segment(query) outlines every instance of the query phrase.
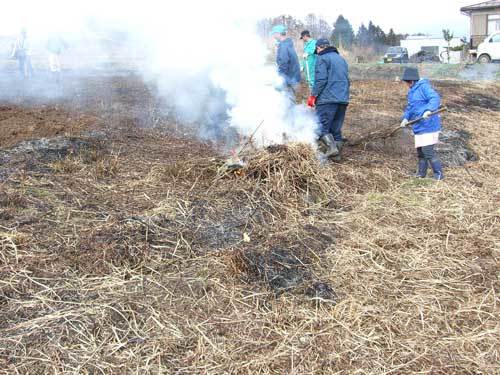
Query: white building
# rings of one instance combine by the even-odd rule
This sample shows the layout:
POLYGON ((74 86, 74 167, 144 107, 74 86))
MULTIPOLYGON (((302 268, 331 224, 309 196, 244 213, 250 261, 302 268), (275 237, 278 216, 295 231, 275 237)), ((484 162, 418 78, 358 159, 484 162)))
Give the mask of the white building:
MULTIPOLYGON (((401 46, 407 48, 410 57, 423 50, 439 57, 443 63, 447 62, 447 56, 446 51, 449 43, 441 37, 421 36, 411 36, 406 39, 401 41, 401 46)), ((461 56, 461 52, 450 51, 450 63, 460 63, 461 56)), ((450 43, 451 47, 458 47, 463 44, 460 38, 453 38, 450 43)))

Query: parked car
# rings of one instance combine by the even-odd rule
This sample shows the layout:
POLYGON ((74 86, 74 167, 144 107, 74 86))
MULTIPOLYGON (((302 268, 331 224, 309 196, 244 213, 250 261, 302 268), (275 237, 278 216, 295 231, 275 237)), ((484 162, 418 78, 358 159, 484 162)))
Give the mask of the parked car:
POLYGON ((416 54, 412 55, 410 59, 410 62, 415 63, 428 63, 426 62, 435 63, 439 63, 441 62, 440 58, 433 53, 428 51, 422 50, 416 54))
POLYGON ((390 47, 384 56, 384 63, 409 63, 409 54, 407 49, 403 47, 390 47))
POLYGON ((477 50, 477 54, 478 58, 477 61, 484 64, 489 63, 496 60, 500 60, 500 31, 491 35, 485 39, 483 43, 479 44, 477 50))

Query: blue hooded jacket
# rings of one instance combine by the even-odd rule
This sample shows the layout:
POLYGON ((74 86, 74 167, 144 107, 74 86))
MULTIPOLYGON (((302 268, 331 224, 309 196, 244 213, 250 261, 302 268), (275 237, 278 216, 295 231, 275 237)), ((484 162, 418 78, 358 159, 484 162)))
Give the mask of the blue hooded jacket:
POLYGON ((348 65, 344 59, 339 55, 338 50, 334 47, 329 47, 318 54, 315 71, 315 80, 312 92, 312 96, 317 96, 316 105, 331 104, 348 104, 350 96, 350 89, 349 70, 348 65))
POLYGON ((297 85, 301 80, 301 74, 299 60, 292 40, 288 38, 279 43, 276 57, 278 68, 278 72, 282 77, 287 85, 297 85))
MULTIPOLYGON (((422 117, 425 112, 430 111, 435 111, 439 109, 441 102, 441 97, 433 88, 427 79, 421 79, 409 90, 408 97, 408 105, 404 114, 404 118, 410 121, 422 117)), ((441 130, 441 123, 440 116, 436 115, 429 118, 429 119, 420 121, 413 126, 413 132, 417 135, 437 132, 441 130)))

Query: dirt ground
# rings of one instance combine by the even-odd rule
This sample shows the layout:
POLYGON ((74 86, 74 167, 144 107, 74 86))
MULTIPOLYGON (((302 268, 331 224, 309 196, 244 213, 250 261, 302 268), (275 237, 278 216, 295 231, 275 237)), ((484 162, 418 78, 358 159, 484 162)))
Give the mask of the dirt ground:
MULTIPOLYGON (((478 158, 462 167, 446 168, 447 180, 441 183, 408 178, 416 161, 409 136, 346 148, 342 164, 320 165, 311 149, 303 145, 280 146, 250 153, 243 173, 223 173, 222 164, 227 156, 217 145, 192 139, 192 129, 184 128, 160 111, 152 93, 135 78, 95 77, 83 83, 75 94, 47 103, 14 95, 0 106, 0 368, 0 373, 45 373, 300 374, 489 374, 500 373, 499 279, 500 84, 491 83, 435 82, 450 111, 442 118, 446 129, 468 133, 468 146, 478 158)), ((349 140, 384 126, 397 126, 405 100, 405 87, 388 81, 355 81, 345 132, 349 140)))
POLYGON ((39 138, 73 134, 78 134, 92 129, 95 119, 84 116, 73 115, 63 110, 54 107, 36 108, 20 108, 17 106, 0 106, 0 126, 2 137, 0 141, 0 145, 3 147, 11 146, 25 140, 39 138))

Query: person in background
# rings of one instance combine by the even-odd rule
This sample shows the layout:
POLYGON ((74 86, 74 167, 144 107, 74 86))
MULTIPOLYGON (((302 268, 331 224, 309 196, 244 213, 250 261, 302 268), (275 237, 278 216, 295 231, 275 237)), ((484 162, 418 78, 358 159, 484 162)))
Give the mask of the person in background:
POLYGON ((31 52, 28 38, 26 29, 22 29, 20 34, 15 43, 12 50, 11 58, 18 60, 19 67, 19 71, 23 79, 33 77, 34 74, 31 62, 31 52))
POLYGON ((49 56, 48 55, 49 63, 49 68, 51 72, 54 77, 55 82, 59 85, 61 83, 60 79, 62 67, 61 58, 63 52, 67 49, 67 44, 58 34, 54 34, 49 37, 46 46, 49 56))
POLYGON ((312 89, 314 85, 314 79, 316 59, 316 53, 315 55, 316 47, 316 41, 311 36, 309 30, 304 30, 301 34, 301 39, 304 44, 304 50, 302 64, 302 71, 303 71, 310 89, 312 89))
POLYGON ((342 130, 350 97, 350 91, 349 68, 347 63, 335 47, 331 46, 328 39, 322 38, 316 42, 316 49, 317 59, 315 69, 315 80, 311 95, 308 100, 308 106, 313 108, 316 107, 317 116, 320 124, 319 139, 320 150, 323 147, 325 157, 332 158, 336 161, 340 161, 344 140, 342 136, 342 130))
POLYGON ((439 140, 439 136, 441 129, 441 121, 439 115, 432 116, 432 113, 440 108, 441 100, 440 95, 436 92, 427 79, 421 79, 417 68, 406 68, 403 75, 402 80, 409 87, 408 98, 408 104, 404 114, 401 126, 403 128, 407 127, 408 122, 422 117, 422 120, 413 125, 412 129, 415 136, 415 145, 418 157, 418 164, 416 177, 426 179, 429 165, 432 169, 436 180, 444 180, 442 164, 434 149, 439 140))
POLYGON ((294 102, 295 100, 295 95, 297 87, 300 84, 301 78, 300 66, 298 57, 292 39, 287 37, 287 28, 283 25, 274 26, 270 34, 274 38, 277 48, 276 61, 279 75, 283 78, 286 88, 294 102))

